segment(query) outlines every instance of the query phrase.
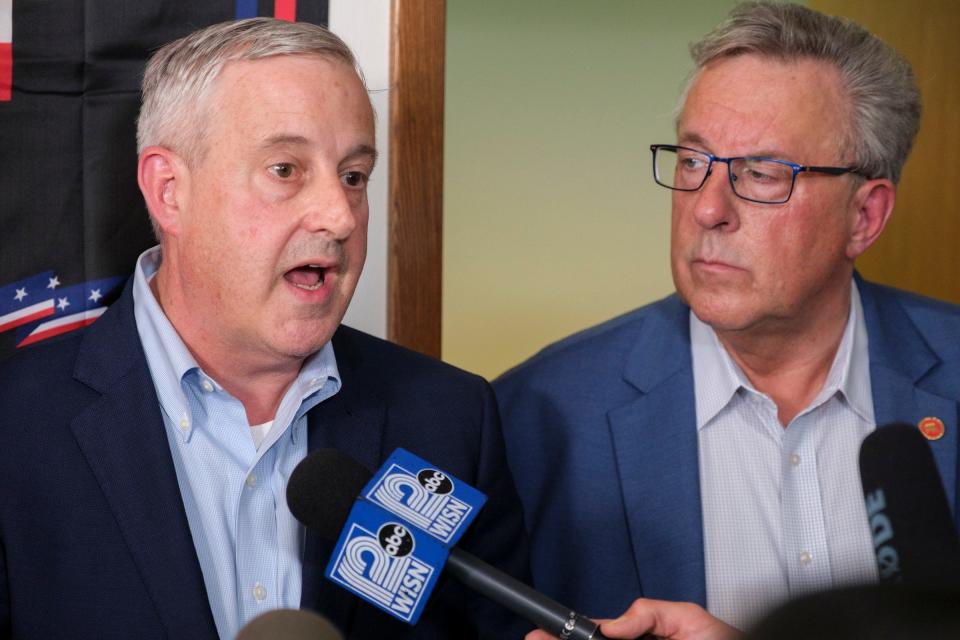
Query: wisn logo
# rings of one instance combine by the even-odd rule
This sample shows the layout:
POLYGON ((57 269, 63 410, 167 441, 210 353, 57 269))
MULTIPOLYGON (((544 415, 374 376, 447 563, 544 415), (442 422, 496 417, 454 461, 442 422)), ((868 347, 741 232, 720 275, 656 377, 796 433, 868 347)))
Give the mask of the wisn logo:
POLYGON ((402 449, 397 448, 364 490, 364 498, 407 521, 449 546, 454 545, 476 516, 486 499, 481 492, 436 468, 420 458, 402 449))
POLYGON ((442 544, 419 532, 375 506, 360 500, 355 503, 327 568, 327 577, 394 616, 411 624, 416 623, 447 557, 447 550, 442 544))
POLYGON ((327 567, 326 577, 392 615, 411 624, 416 623, 446 561, 449 551, 475 517, 486 500, 484 494, 403 449, 396 449, 363 489, 352 509, 327 567))

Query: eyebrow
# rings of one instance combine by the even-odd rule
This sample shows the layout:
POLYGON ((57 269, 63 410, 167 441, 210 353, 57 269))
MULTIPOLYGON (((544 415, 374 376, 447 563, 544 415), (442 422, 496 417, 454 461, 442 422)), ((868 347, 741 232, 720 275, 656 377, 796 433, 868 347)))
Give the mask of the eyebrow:
MULTIPOLYGON (((311 142, 305 137, 300 135, 286 134, 279 134, 265 139, 260 145, 260 147, 266 149, 277 146, 290 145, 305 146, 311 142)), ((350 161, 358 159, 369 159, 374 165, 378 158, 378 152, 373 146, 361 143, 357 145, 348 152, 343 159, 343 161, 350 161)))
POLYGON ((305 145, 309 142, 306 137, 298 135, 286 134, 278 134, 265 139, 259 146, 266 149, 272 147, 286 144, 299 145, 305 145))
POLYGON ((378 158, 378 152, 373 146, 365 144, 359 144, 350 151, 343 159, 343 161, 350 161, 358 159, 369 159, 372 165, 375 165, 378 158))
POLYGON ((691 144, 703 146, 707 146, 705 141, 699 134, 693 133, 688 133, 678 136, 678 143, 683 144, 691 144))
MULTIPOLYGON (((707 143, 698 133, 688 133, 678 137, 678 143, 685 146, 686 144, 698 145, 702 147, 709 147, 707 143)), ((784 155, 781 151, 760 150, 739 156, 731 156, 734 157, 764 158, 779 159, 783 159, 784 155)))

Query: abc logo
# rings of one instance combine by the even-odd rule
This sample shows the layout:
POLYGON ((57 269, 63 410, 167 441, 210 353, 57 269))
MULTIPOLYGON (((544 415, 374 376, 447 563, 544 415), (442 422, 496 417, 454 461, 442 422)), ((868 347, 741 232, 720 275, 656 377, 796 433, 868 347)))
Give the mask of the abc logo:
POLYGON ((417 476, 419 482, 429 493, 442 495, 449 494, 453 489, 453 483, 445 474, 438 470, 426 468, 420 471, 417 476))
POLYGON ((412 551, 414 547, 414 539, 410 531, 402 525, 397 523, 387 523, 380 528, 378 532, 378 540, 380 545, 390 557, 403 557, 409 555, 412 551))

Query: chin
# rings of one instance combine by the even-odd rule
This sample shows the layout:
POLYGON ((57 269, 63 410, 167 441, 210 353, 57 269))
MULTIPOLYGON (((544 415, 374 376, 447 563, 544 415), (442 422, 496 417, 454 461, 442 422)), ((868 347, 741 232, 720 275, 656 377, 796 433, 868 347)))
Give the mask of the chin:
POLYGON ((691 300, 684 298, 699 320, 718 331, 734 331, 746 329, 752 325, 754 314, 749 310, 736 305, 731 305, 725 300, 699 300, 695 298, 691 300))
POLYGON ((271 346, 272 350, 287 357, 304 359, 319 351, 331 338, 337 326, 333 326, 327 330, 319 331, 312 327, 312 331, 283 336, 272 335, 271 346))

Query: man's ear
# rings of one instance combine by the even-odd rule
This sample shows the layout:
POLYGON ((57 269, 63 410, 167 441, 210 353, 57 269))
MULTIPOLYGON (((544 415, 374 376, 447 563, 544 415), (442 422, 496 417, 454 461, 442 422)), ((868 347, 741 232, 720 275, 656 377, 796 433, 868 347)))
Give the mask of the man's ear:
POLYGON ((876 179, 865 181, 854 194, 850 204, 853 209, 853 223, 849 240, 847 246, 847 258, 855 259, 865 252, 877 239, 881 234, 890 218, 895 203, 896 189, 895 185, 888 179, 876 179))
POLYGON ((138 183, 150 214, 164 235, 176 236, 179 232, 181 208, 189 176, 185 162, 174 152, 166 148, 158 146, 144 148, 139 157, 138 168, 138 183))

